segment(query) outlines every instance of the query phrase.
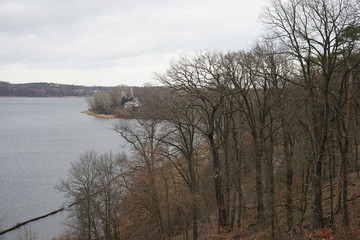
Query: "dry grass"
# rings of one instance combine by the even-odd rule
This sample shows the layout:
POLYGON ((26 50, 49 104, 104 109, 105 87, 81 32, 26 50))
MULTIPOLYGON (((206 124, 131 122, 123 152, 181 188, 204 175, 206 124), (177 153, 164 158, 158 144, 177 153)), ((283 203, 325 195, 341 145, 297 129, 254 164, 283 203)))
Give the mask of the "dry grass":
POLYGON ((83 110, 85 111, 81 111, 81 113, 84 113, 88 115, 94 116, 99 118, 110 119, 117 118, 117 116, 115 115, 99 114, 89 110, 83 110))

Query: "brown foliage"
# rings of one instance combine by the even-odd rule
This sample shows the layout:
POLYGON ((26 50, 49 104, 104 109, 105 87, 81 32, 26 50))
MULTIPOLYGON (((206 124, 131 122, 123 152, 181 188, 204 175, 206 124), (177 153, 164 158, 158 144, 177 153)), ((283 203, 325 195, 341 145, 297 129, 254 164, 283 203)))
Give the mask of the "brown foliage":
POLYGON ((333 237, 332 230, 330 229, 325 228, 321 229, 315 230, 313 234, 312 235, 312 239, 319 240, 334 240, 334 235, 333 237))

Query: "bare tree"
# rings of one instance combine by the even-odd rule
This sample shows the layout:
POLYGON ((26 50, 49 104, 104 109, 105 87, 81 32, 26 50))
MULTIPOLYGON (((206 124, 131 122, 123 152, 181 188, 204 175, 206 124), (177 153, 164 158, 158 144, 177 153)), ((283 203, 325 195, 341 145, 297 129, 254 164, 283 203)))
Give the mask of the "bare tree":
MULTIPOLYGON (((133 157, 129 167, 135 173, 139 173, 138 175, 134 175, 133 186, 127 190, 135 197, 136 205, 141 206, 142 211, 141 215, 145 214, 150 217, 146 219, 149 227, 146 227, 145 223, 142 223, 144 229, 148 231, 148 239, 161 239, 165 240, 170 238, 169 213, 169 207, 163 208, 163 203, 167 198, 167 194, 163 195, 159 188, 161 180, 166 182, 166 179, 159 177, 159 170, 164 161, 161 153, 161 149, 163 144, 161 140, 161 122, 157 120, 137 120, 132 122, 125 120, 118 123, 115 127, 115 131, 119 133, 130 145, 135 152, 135 157, 133 157)), ((169 206, 167 203, 165 205, 169 206)))
POLYGON ((98 92, 87 98, 87 101, 91 111, 93 111, 97 113, 105 114, 109 114, 111 111, 112 100, 108 92, 98 92))
POLYGON ((118 225, 119 211, 117 204, 121 200, 122 192, 122 182, 117 179, 123 174, 120 169, 118 161, 121 160, 110 152, 108 153, 104 153, 98 156, 96 163, 95 161, 96 175, 96 188, 97 192, 95 196, 93 196, 94 202, 94 206, 97 214, 96 215, 100 222, 99 225, 102 229, 100 234, 103 235, 103 239, 110 240, 114 240, 118 239, 119 235, 118 225))
POLYGON ((104 239, 108 240, 117 239, 118 235, 117 218, 118 211, 115 207, 120 198, 121 187, 116 180, 119 174, 115 156, 110 153, 99 155, 93 150, 84 153, 77 162, 72 164, 67 179, 61 181, 57 188, 61 191, 65 193, 68 199, 68 203, 71 221, 70 225, 75 236, 87 239, 104 239))
POLYGON ((76 235, 84 237, 88 239, 95 239, 94 235, 95 236, 99 234, 94 224, 94 218, 93 218, 95 211, 93 207, 92 195, 96 192, 96 171, 94 162, 96 161, 97 155, 95 151, 90 151, 83 154, 78 162, 72 164, 71 166, 69 175, 67 179, 62 181, 57 187, 59 190, 64 192, 68 198, 70 202, 70 204, 74 202, 79 204, 74 204, 72 214, 73 214, 74 222, 74 228, 76 235))
POLYGON ((24 226, 20 229, 20 235, 18 236, 18 240, 38 240, 40 239, 37 232, 35 232, 30 228, 32 227, 24 226))
POLYGON ((174 105, 172 109, 172 114, 168 116, 166 121, 169 125, 169 135, 161 140, 168 146, 164 154, 173 164, 185 182, 189 189, 191 197, 191 207, 190 205, 192 228, 192 239, 194 240, 198 239, 198 207, 199 181, 198 176, 199 160, 196 153, 199 150, 202 139, 197 129, 198 124, 200 124, 200 119, 197 113, 194 109, 186 107, 186 101, 179 96, 178 101, 174 105))
POLYGON ((191 108, 195 110, 200 118, 201 123, 196 126, 199 130, 207 139, 212 157, 212 161, 214 170, 214 185, 217 205, 218 221, 218 229, 221 231, 228 228, 228 216, 225 203, 225 195, 223 189, 223 172, 222 165, 219 153, 220 146, 216 132, 218 128, 220 114, 223 101, 228 93, 226 90, 229 84, 225 78, 221 75, 221 54, 204 52, 190 59, 183 58, 177 61, 172 63, 166 74, 157 76, 157 79, 166 86, 178 91, 180 94, 187 95, 187 108, 191 108))
POLYGON ((308 120, 309 118, 308 132, 312 140, 312 163, 313 167, 312 178, 312 190, 313 194, 312 203, 312 228, 316 229, 324 226, 322 205, 322 168, 325 151, 326 142, 328 138, 329 122, 331 115, 329 103, 330 85, 336 70, 348 56, 344 56, 340 59, 339 50, 345 45, 349 45, 349 42, 339 41, 341 34, 349 28, 358 24, 359 20, 359 2, 350 0, 343 1, 339 0, 334 1, 326 0, 291 0, 287 2, 276 0, 264 15, 264 22, 269 25, 274 37, 284 46, 286 51, 295 59, 300 69, 299 76, 303 80, 302 83, 307 92, 308 120))
POLYGON ((241 116, 244 120, 252 136, 254 145, 255 157, 254 157, 256 181, 255 180, 257 207, 257 223, 264 223, 263 174, 263 159, 267 158, 266 151, 267 151, 265 139, 268 139, 266 131, 266 126, 270 126, 272 119, 269 114, 271 105, 271 97, 269 89, 271 85, 268 78, 263 78, 260 74, 260 63, 256 57, 255 51, 247 53, 243 52, 239 52, 234 57, 237 67, 235 75, 231 80, 237 92, 235 98, 242 112, 241 116))

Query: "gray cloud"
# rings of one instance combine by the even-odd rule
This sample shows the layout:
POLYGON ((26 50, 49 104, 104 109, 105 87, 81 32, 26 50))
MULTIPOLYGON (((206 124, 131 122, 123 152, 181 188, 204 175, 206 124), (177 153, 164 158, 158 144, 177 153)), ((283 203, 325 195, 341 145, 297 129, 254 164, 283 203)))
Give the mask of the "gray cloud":
POLYGON ((6 0, 0 2, 0 81, 20 82, 41 81, 53 81, 64 82, 72 79, 74 84, 81 82, 86 85, 112 85, 124 83, 139 85, 150 80, 152 71, 165 71, 170 58, 175 58, 180 55, 203 49, 220 49, 229 50, 246 48, 259 33, 260 28, 257 19, 262 7, 266 4, 266 0, 259 1, 241 0, 225 0, 221 1, 205 0, 192 1, 188 0, 154 0, 150 1, 140 0, 108 0, 104 1, 96 0, 6 0), (89 75, 95 76, 90 80, 80 79, 89 75), (126 78, 131 80, 121 80, 126 78), (110 79, 120 79, 115 81, 110 79))

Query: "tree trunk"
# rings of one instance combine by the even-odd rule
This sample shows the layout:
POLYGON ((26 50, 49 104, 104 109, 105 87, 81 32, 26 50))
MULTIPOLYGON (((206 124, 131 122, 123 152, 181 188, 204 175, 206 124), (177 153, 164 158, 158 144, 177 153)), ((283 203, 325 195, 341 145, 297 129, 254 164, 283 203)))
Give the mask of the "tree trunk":
POLYGON ((299 231, 302 232, 304 227, 303 225, 305 218, 305 214, 307 210, 307 206, 308 202, 307 198, 308 196, 309 176, 310 170, 308 165, 306 162, 302 164, 302 170, 301 177, 302 181, 301 186, 301 214, 299 228, 300 228, 299 231))
POLYGON ((334 147, 332 143, 331 146, 328 142, 327 146, 328 156, 328 164, 329 170, 328 168, 329 174, 330 194, 330 216, 331 228, 334 233, 336 230, 335 224, 334 221, 334 181, 334 176, 336 172, 335 167, 336 163, 335 156, 334 147))
POLYGON ((285 157, 286 167, 286 204, 285 204, 287 219, 287 227, 289 232, 293 232, 293 195, 292 191, 293 177, 292 159, 293 157, 293 146, 291 138, 288 129, 285 125, 285 121, 282 117, 281 125, 282 123, 283 135, 283 148, 285 157))
POLYGON ((360 177, 359 172, 359 166, 358 162, 359 156, 358 149, 357 134, 355 134, 354 144, 355 152, 355 166, 357 178, 359 178, 360 177))
POLYGON ((256 173, 255 185, 257 201, 257 223, 263 223, 264 219, 264 208, 263 197, 262 176, 262 147, 260 147, 256 134, 253 134, 255 151, 255 175, 256 173))
POLYGON ((208 138, 212 155, 214 171, 214 183, 218 215, 218 231, 220 232, 229 230, 228 229, 227 215, 224 196, 222 189, 222 182, 221 171, 220 160, 218 151, 214 138, 213 133, 208 135, 208 138))
POLYGON ((316 162, 314 168, 312 186, 313 190, 312 209, 312 223, 311 227, 313 230, 323 228, 324 226, 323 216, 322 203, 322 157, 320 157, 316 162))
POLYGON ((269 187, 269 205, 271 213, 271 238, 274 239, 276 234, 275 227, 276 214, 275 209, 274 190, 275 192, 275 180, 274 175, 273 158, 274 138, 272 134, 272 125, 271 127, 271 131, 269 136, 270 142, 266 149, 267 149, 266 159, 267 159, 267 169, 269 181, 268 189, 269 187))

